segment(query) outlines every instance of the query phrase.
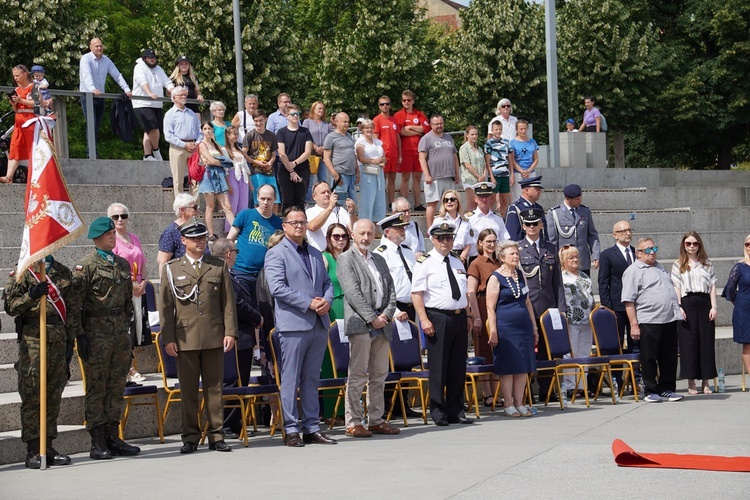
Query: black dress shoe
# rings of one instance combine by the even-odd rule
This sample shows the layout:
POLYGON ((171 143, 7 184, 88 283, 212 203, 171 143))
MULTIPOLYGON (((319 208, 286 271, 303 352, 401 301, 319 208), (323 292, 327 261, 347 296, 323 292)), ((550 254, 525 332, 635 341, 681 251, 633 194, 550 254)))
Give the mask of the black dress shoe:
POLYGON ((474 423, 476 419, 470 419, 463 417, 458 417, 460 418, 452 419, 448 419, 448 423, 453 424, 458 424, 469 425, 474 423))
POLYGON ((442 417, 434 421, 435 425, 438 426, 448 426, 449 424, 449 422, 447 418, 446 417, 442 417))
POLYGON ((66 455, 60 453, 52 447, 48 447, 47 452, 47 460, 49 465, 62 466, 71 464, 72 461, 70 456, 66 455))
POLYGON ((321 444, 334 445, 338 443, 337 439, 330 438, 322 432, 316 430, 316 432, 308 434, 307 433, 303 434, 303 444, 321 444))
POLYGON ((198 447, 197 443, 186 441, 180 449, 180 453, 183 454, 187 454, 192 453, 196 451, 198 447))
POLYGON ((241 433, 228 428, 224 428, 226 429, 223 429, 223 432, 225 439, 239 439, 241 433))
POLYGON ((214 451, 227 452, 231 452, 232 448, 223 440, 220 440, 209 444, 209 450, 214 451))
POLYGON ((299 433, 295 432, 293 433, 289 433, 286 435, 285 444, 288 447, 304 447, 305 445, 299 433))

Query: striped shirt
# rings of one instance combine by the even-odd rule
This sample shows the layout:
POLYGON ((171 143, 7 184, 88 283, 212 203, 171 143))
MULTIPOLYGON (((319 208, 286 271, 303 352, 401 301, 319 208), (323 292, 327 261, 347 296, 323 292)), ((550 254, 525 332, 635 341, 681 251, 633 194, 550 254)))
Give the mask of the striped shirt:
POLYGON ((682 273, 680 273, 679 261, 675 261, 671 270, 671 277, 674 287, 680 290, 681 297, 685 296, 689 293, 709 293, 711 289, 715 284, 717 280, 714 268, 710 262, 706 265, 698 263, 693 267, 682 273))

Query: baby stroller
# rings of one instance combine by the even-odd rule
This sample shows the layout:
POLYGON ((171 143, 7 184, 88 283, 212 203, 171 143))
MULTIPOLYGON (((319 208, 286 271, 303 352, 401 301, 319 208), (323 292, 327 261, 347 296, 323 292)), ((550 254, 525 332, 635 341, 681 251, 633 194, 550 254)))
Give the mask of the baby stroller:
MULTIPOLYGON (((10 147, 11 138, 15 126, 12 123, 9 129, 8 129, 0 135, 0 176, 5 176, 7 172, 8 162, 7 153, 10 147)), ((28 168, 24 165, 19 165, 13 176, 12 183, 18 183, 25 184, 27 181, 28 168)), ((10 111, 2 116, 0 119, 0 131, 4 130, 6 119, 10 116, 12 121, 16 113, 10 111)))

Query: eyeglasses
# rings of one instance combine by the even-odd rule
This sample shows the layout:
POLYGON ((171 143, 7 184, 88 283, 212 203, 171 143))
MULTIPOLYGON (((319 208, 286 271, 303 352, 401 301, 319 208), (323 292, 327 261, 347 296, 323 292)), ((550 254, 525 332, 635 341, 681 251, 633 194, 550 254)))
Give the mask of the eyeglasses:
POLYGON ((696 247, 700 246, 699 242, 695 242, 686 241, 684 242, 685 246, 696 247))
POLYGON ((237 253, 237 254, 239 253, 239 249, 231 249, 227 251, 229 252, 227 253, 237 253))
POLYGON ((495 245, 497 242, 497 240, 483 240, 483 243, 486 245, 495 245))
POLYGON ((458 201, 458 198, 454 197, 449 197, 451 198, 445 198, 443 199, 443 203, 454 203, 458 201))
POLYGON ((387 102, 382 102, 377 105, 381 106, 391 106, 391 103, 387 102))
POLYGON ((537 221, 535 222, 523 222, 524 226, 533 227, 535 227, 539 225, 541 223, 537 221))
POLYGON ((284 222, 284 224, 288 224, 294 227, 300 227, 305 226, 309 223, 306 221, 300 221, 296 220, 298 221, 288 221, 284 222))
POLYGON ((619 234, 632 233, 633 231, 633 230, 629 228, 627 229, 618 230, 614 231, 615 234, 619 234))
POLYGON ((438 235, 432 236, 436 239, 441 242, 448 241, 453 241, 454 239, 454 235, 450 234, 451 235, 438 235))
POLYGON ((331 237, 332 239, 337 240, 348 240, 349 238, 350 237, 346 234, 332 234, 331 237))
POLYGON ((109 218, 116 221, 122 219, 122 220, 126 220, 129 218, 129 214, 114 214, 109 218))
POLYGON ((511 108, 511 105, 507 104, 506 105, 502 105, 501 108, 511 108))
POLYGON ((405 99, 402 99, 402 102, 413 102, 413 99, 408 99, 409 98, 405 99))
POLYGON ((642 249, 637 250, 645 253, 648 255, 654 253, 654 254, 658 252, 658 246, 654 246, 650 247, 647 247, 643 249, 642 249))
POLYGON ((301 113, 297 112, 291 112, 293 113, 289 113, 288 116, 294 116, 298 117, 301 116, 301 113))

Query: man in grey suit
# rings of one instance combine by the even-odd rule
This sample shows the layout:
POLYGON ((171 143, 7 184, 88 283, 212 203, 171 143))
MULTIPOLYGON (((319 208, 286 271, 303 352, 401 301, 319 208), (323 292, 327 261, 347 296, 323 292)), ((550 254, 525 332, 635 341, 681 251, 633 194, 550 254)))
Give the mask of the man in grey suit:
POLYGON ((345 331, 349 341, 350 355, 345 407, 346 435, 354 437, 370 437, 374 433, 391 435, 400 433, 400 429, 390 426, 382 417, 384 410, 384 387, 389 365, 388 352, 393 332, 390 323, 396 310, 396 299, 394 283, 385 259, 369 251, 376 230, 371 220, 360 219, 353 226, 353 245, 337 259, 337 275, 344 297, 345 331), (368 387, 367 400, 369 425, 367 430, 362 424, 363 418, 361 399, 365 383, 368 387))
POLYGON ((333 287, 324 265, 322 254, 305 241, 307 221, 304 209, 300 207, 290 207, 284 211, 283 229, 286 236, 282 241, 267 252, 265 259, 265 273, 271 294, 275 300, 275 326, 279 336, 281 351, 281 403, 286 436, 285 444, 290 447, 303 447, 305 443, 336 444, 336 440, 329 438, 319 430, 319 412, 318 387, 322 362, 327 345, 327 334, 329 326, 328 314, 333 298, 333 287), (298 390, 302 412, 301 426, 298 417, 297 395, 298 390))
POLYGON ((579 250, 580 270, 589 276, 591 268, 599 268, 600 246, 599 238, 590 209, 582 203, 582 188, 576 184, 570 184, 565 187, 563 191, 565 198, 564 203, 551 208, 548 212, 546 218, 546 224, 548 232, 548 241, 555 246, 556 251, 566 245, 573 245, 579 250))

